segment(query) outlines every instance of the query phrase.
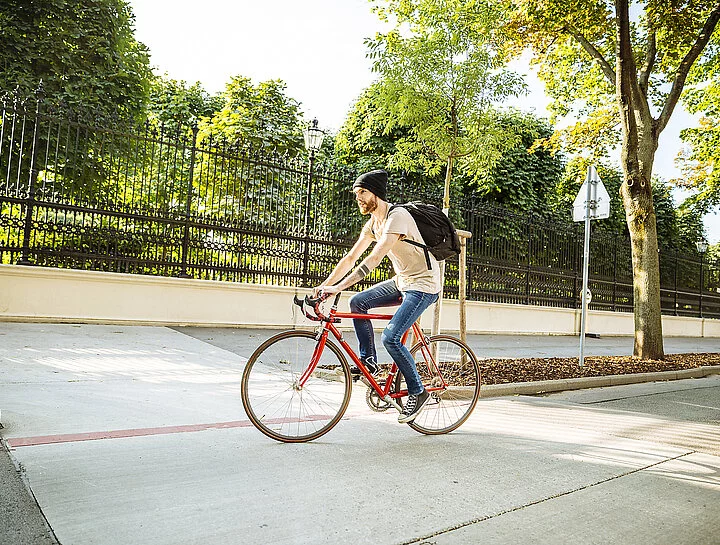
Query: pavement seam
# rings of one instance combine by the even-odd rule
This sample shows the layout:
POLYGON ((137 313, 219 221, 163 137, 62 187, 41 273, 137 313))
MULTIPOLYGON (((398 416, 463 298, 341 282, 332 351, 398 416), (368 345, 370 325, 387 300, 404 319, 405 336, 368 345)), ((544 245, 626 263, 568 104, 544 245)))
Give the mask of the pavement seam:
POLYGON ((677 456, 666 458, 655 463, 620 474, 564 492, 556 494, 531 502, 482 517, 461 523, 455 525, 420 537, 398 543, 395 545, 410 545, 414 544, 427 545, 435 545, 436 542, 428 540, 448 533, 514 512, 555 499, 565 496, 619 479, 663 464, 677 460, 696 453, 698 451, 692 450, 677 456))

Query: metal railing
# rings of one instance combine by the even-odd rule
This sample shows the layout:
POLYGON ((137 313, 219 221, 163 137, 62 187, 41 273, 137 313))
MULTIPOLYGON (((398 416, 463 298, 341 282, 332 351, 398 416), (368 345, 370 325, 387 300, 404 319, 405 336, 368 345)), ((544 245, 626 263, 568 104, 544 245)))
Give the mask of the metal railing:
MULTIPOLYGON (((321 160, 313 165, 305 155, 281 156, 269 150, 244 146, 203 132, 197 127, 146 124, 128 128, 104 128, 51 109, 41 95, 27 99, 8 93, 2 98, 0 124, 0 263, 8 263, 281 285, 312 286, 322 281, 353 242, 363 224, 348 186, 356 173, 331 171, 321 160)), ((468 245, 467 299, 480 301, 576 308, 580 305, 582 232, 575 223, 557 224, 509 211, 468 196, 454 195, 451 216, 458 226, 473 233, 468 245)), ((660 252, 662 310, 666 314, 720 318, 720 268, 695 256, 660 252)), ((629 242, 621 237, 593 236, 590 263, 591 309, 632 312, 633 289, 629 242)), ((390 201, 420 200, 441 203, 440 189, 431 195, 401 178, 390 189, 390 201)), ((458 297, 458 263, 450 260, 446 272, 445 296, 458 297)), ((391 271, 387 262, 373 272, 363 286, 388 277, 391 271)))

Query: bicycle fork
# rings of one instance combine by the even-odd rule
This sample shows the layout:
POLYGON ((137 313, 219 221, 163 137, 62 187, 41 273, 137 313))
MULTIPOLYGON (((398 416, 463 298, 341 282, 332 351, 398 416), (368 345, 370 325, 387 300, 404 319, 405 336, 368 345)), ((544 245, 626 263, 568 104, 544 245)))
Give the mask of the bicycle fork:
POLYGON ((323 329, 322 333, 320 334, 313 353, 310 363, 296 383, 294 383, 293 388, 298 391, 302 390, 305 384, 315 370, 319 361, 320 357, 324 350, 328 333, 328 329, 323 329))

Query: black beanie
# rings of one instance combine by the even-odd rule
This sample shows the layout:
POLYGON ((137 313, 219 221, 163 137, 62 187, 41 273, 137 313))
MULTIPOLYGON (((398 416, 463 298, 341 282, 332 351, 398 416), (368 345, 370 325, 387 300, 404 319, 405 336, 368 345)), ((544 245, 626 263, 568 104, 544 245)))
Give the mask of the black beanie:
POLYGON ((353 185, 353 189, 360 187, 368 190, 384 201, 387 200, 387 189, 388 175, 386 171, 382 170, 374 170, 363 174, 357 178, 353 185))

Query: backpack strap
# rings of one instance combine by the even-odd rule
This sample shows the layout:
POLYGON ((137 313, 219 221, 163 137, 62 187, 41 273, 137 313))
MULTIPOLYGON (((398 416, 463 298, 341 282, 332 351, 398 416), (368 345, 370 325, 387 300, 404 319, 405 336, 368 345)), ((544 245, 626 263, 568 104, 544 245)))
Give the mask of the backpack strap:
POLYGON ((428 270, 432 270, 431 262, 429 256, 429 252, 428 247, 424 244, 405 238, 401 240, 412 245, 423 249, 424 251, 427 266, 428 270))
MULTIPOLYGON (((403 238, 402 241, 412 245, 420 248, 424 250, 425 258, 428 270, 432 270, 432 266, 429 255, 429 250, 427 245, 414 241, 410 240, 406 238, 403 238)), ((393 209, 399 207, 396 205, 394 205, 389 208, 388 215, 393 209)))

